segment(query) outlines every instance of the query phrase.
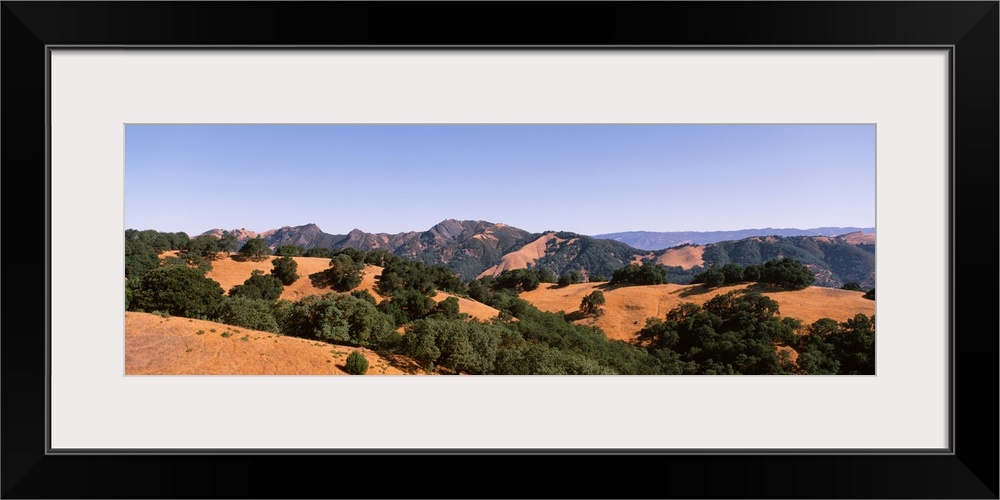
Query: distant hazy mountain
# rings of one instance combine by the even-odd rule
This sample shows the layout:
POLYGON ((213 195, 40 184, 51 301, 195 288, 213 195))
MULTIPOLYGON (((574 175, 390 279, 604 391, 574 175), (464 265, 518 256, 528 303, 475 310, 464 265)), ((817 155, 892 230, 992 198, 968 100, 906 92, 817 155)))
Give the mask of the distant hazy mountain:
POLYGON ((832 237, 820 236, 793 236, 787 237, 775 236, 746 238, 741 240, 717 242, 702 247, 703 268, 712 264, 723 265, 732 262, 743 266, 760 264, 769 260, 786 257, 801 261, 815 273, 817 286, 839 287, 848 282, 857 282, 866 290, 875 287, 875 263, 876 251, 875 234, 855 232, 832 237))
POLYGON ((660 250, 684 244, 692 244, 701 245, 731 240, 737 240, 757 236, 837 236, 853 232, 874 233, 876 228, 840 227, 823 227, 808 229, 782 228, 777 229, 773 228, 751 229, 727 231, 693 232, 660 232, 638 231, 623 232, 594 235, 593 238, 615 240, 643 250, 660 250))

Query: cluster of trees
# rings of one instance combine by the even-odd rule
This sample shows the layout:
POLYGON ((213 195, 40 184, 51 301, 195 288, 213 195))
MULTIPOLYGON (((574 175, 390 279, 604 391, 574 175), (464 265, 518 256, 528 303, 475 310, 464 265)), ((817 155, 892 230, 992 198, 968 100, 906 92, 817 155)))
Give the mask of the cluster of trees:
POLYGON ((272 254, 271 250, 264 239, 259 236, 246 241, 240 249, 239 254, 242 258, 253 261, 261 261, 266 259, 272 254))
POLYGON ((229 291, 229 297, 243 297, 253 299, 261 299, 270 301, 278 299, 283 291, 284 287, 280 279, 276 276, 272 274, 265 275, 262 270, 253 270, 251 275, 243 284, 232 287, 229 291))
POLYGON ((797 360, 800 374, 830 374, 875 375, 875 317, 858 314, 853 318, 840 323, 828 318, 821 319, 806 327, 804 332, 791 344, 800 353, 797 360))
POLYGON ((332 258, 334 254, 333 250, 328 248, 320 247, 314 247, 304 252, 302 256, 307 257, 332 258))
POLYGON ((524 291, 531 291, 537 289, 541 283, 557 283, 554 275, 544 268, 524 268, 526 269, 508 270, 503 271, 490 281, 487 281, 492 289, 507 289, 519 292, 524 291))
POLYGON ((345 253, 341 253, 333 256, 329 263, 329 268, 323 274, 326 284, 335 290, 342 291, 347 291, 356 287, 362 282, 364 269, 365 265, 363 261, 359 262, 354 260, 351 256, 345 253))
POLYGON ((182 258, 192 265, 197 265, 203 267, 207 270, 211 270, 211 262, 217 259, 219 253, 223 251, 227 244, 221 239, 211 235, 200 235, 190 240, 179 253, 182 258))
POLYGON ((153 230, 143 230, 127 229, 124 233, 124 253, 125 257, 124 268, 126 278, 137 278, 160 265, 158 254, 170 250, 179 250, 185 247, 189 241, 188 235, 182 232, 170 233, 160 232, 153 230))
POLYGON ((581 273, 578 271, 574 270, 567 273, 565 273, 560 276, 557 283, 559 287, 569 286, 567 285, 582 283, 583 279, 581 273))
POLYGON ((776 344, 790 341, 794 338, 793 324, 778 317, 778 304, 774 300, 756 293, 741 294, 731 292, 715 297, 701 306, 685 302, 667 313, 665 319, 650 318, 637 336, 637 341, 665 360, 670 360, 682 367, 684 373, 697 374, 781 374, 790 372, 790 365, 782 362, 775 349, 776 344))
POLYGON ((762 265, 752 265, 744 267, 734 263, 729 263, 719 267, 714 265, 707 270, 695 275, 691 283, 702 283, 709 287, 715 287, 746 282, 756 282, 767 283, 782 288, 792 290, 804 289, 815 282, 815 274, 799 261, 787 258, 769 260, 762 265))
POLYGON ((646 262, 641 265, 635 264, 630 264, 615 271, 609 284, 612 285, 652 285, 667 283, 667 274, 666 270, 663 266, 650 262, 646 262))
POLYGON ((435 290, 439 290, 461 294, 465 293, 466 287, 455 273, 447 267, 442 265, 428 265, 418 261, 409 261, 394 256, 382 258, 383 271, 376 281, 376 291, 385 296, 393 296, 396 292, 407 289, 416 290, 428 296, 433 296, 435 290))
POLYGON ((376 309, 372 296, 332 293, 321 296, 310 296, 296 302, 278 299, 283 288, 280 279, 257 270, 243 284, 234 286, 226 296, 219 284, 207 277, 203 270, 186 266, 171 265, 152 270, 126 289, 126 310, 150 312, 161 311, 172 315, 218 321, 237 326, 301 337, 363 346, 385 344, 390 346, 399 342, 393 321, 376 309))
POLYGON ((765 262, 786 257, 826 271, 816 278, 818 286, 840 287, 845 283, 856 282, 864 286, 874 285, 875 253, 875 244, 851 244, 838 238, 822 239, 805 236, 784 237, 775 236, 767 238, 752 238, 714 243, 705 247, 702 257, 707 266, 715 265, 719 267, 732 263, 745 267, 763 264, 765 262))
MULTIPOLYGON (((508 315, 517 311, 517 321, 499 318, 489 322, 449 320, 437 318, 427 318, 416 321, 407 326, 398 352, 413 358, 428 368, 438 368, 453 372, 487 374, 554 374, 558 375, 579 374, 603 375, 610 374, 663 374, 662 365, 642 348, 607 339, 599 329, 574 325, 566 321, 562 314, 542 312, 526 303, 506 311, 508 315)), ((499 297, 509 297, 511 292, 507 289, 494 293, 499 297)), ((505 299, 500 299, 494 306, 503 304, 505 299)))
MULTIPOLYGON (((518 296, 516 288, 498 287, 491 277, 484 277, 469 284, 469 297, 499 310, 501 315, 490 324, 502 326, 507 332, 497 354, 498 361, 494 374, 650 374, 681 373, 673 368, 664 366, 642 348, 616 340, 609 340, 599 328, 573 324, 567 320, 564 313, 543 312, 518 296)), ((598 310, 602 304, 603 292, 597 291, 589 300, 598 310)))
MULTIPOLYGON (((304 256, 305 252, 304 248, 302 246, 290 244, 286 244, 284 245, 280 245, 275 248, 274 253, 275 256, 284 256, 291 257, 304 256)), ((331 255, 326 257, 328 258, 333 255, 331 255)))
POLYGON ((218 283, 206 277, 204 270, 185 266, 172 265, 153 269, 138 278, 129 278, 126 284, 126 309, 149 312, 160 311, 176 316, 208 319, 216 316, 221 305, 224 291, 218 283))
POLYGON ((713 298, 701 306, 686 302, 668 312, 665 319, 650 318, 637 337, 637 342, 666 363, 670 362, 691 374, 776 374, 799 373, 828 374, 874 374, 874 318, 861 314, 841 324, 825 317, 804 328, 800 320, 792 318, 779 318, 778 302, 757 293, 741 293, 734 291, 713 298), (777 345, 793 347, 800 353, 797 364, 778 354, 777 345))

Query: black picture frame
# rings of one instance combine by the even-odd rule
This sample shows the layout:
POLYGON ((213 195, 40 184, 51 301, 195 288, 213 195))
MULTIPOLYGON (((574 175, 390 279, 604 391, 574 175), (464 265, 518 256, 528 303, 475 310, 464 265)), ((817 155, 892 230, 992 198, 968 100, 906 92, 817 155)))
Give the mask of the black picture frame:
POLYGON ((450 497, 925 498, 998 498, 997 316, 994 309, 976 311, 978 303, 997 304, 998 152, 998 28, 999 2, 740 2, 500 3, 150 2, 3 2, 2 7, 2 162, 6 184, 6 235, 7 285, 2 340, 2 494, 4 498, 210 498, 310 498, 326 478, 345 477, 321 497, 450 497), (39 269, 48 269, 47 200, 47 48, 51 46, 339 46, 586 47, 735 46, 952 47, 953 105, 952 307, 954 312, 953 449, 947 454, 727 454, 659 455, 506 454, 483 457, 474 453, 330 455, 173 454, 55 455, 46 453, 47 274, 41 280, 39 269), (449 481, 456 476, 483 489, 470 492, 449 481), (579 472, 564 478, 554 466, 579 472), (320 479, 298 481, 291 475, 320 479))

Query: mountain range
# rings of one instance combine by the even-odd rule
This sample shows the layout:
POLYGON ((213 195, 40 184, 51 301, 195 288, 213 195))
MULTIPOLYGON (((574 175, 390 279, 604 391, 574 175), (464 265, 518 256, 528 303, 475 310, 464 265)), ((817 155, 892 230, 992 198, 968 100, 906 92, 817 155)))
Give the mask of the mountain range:
MULTIPOLYGON (((481 221, 447 219, 422 232, 414 231, 394 234, 370 233, 355 229, 346 234, 326 234, 315 224, 287 226, 258 233, 244 229, 230 230, 240 243, 257 236, 263 238, 272 249, 282 245, 298 245, 307 250, 316 247, 338 249, 383 250, 431 265, 446 265, 465 280, 521 268, 543 268, 557 276, 577 270, 585 277, 601 275, 608 279, 618 269, 630 263, 656 262, 668 268, 668 281, 688 284, 695 274, 714 264, 721 265, 733 262, 743 265, 760 264, 772 258, 789 257, 802 261, 816 273, 818 286, 838 287, 847 282, 857 282, 867 289, 875 286, 875 241, 873 231, 856 228, 834 228, 725 231, 706 233, 669 233, 631 232, 593 237, 570 232, 532 233, 506 224, 481 221), (644 241, 682 241, 668 248, 652 249, 638 247, 628 242, 648 246, 644 241), (781 235, 790 231, 813 232, 806 235, 781 235), (647 239, 640 241, 623 235, 632 235, 647 239), (727 235, 733 239, 719 239, 727 235)), ((221 236, 224 230, 214 229, 203 233, 221 236)))
POLYGON ((875 228, 843 227, 821 227, 808 229, 784 228, 770 228, 701 232, 694 231, 674 232, 661 232, 639 231, 621 232, 593 235, 599 239, 609 239, 622 242, 639 249, 648 250, 660 250, 684 244, 691 244, 702 245, 724 241, 741 239, 758 236, 836 236, 854 232, 875 233, 875 228))

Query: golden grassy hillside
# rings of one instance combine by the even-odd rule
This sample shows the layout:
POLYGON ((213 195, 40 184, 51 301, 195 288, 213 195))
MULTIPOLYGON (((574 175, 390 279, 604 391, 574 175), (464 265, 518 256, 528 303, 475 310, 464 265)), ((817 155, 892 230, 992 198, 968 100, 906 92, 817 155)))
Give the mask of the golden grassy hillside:
POLYGON ((876 244, 876 235, 869 233, 855 232, 840 236, 840 238, 847 243, 856 245, 861 244, 876 244))
POLYGON ((381 374, 413 374, 422 372, 413 361, 401 357, 388 360, 367 349, 342 346, 231 326, 213 322, 179 317, 164 318, 154 314, 133 312, 125 312, 125 374, 194 375, 346 375, 344 364, 349 353, 359 350, 370 363, 366 375, 381 374), (231 335, 224 337, 226 331, 231 335))
POLYGON ((704 266, 703 258, 704 246, 687 246, 685 247, 668 249, 660 256, 656 260, 656 262, 667 266, 678 266, 684 269, 690 269, 695 266, 704 266))
POLYGON ((682 302, 702 304, 717 295, 750 287, 778 302, 780 314, 784 317, 795 317, 808 324, 825 317, 841 321, 852 318, 858 313, 874 315, 876 302, 862 298, 863 293, 829 288, 813 287, 797 291, 771 291, 752 284, 744 284, 707 289, 700 285, 681 285, 671 284, 640 286, 610 287, 601 283, 583 283, 560 288, 552 284, 543 284, 537 290, 521 293, 521 297, 544 311, 573 313, 578 311, 582 298, 598 288, 603 291, 606 300, 604 315, 595 319, 591 317, 576 319, 575 323, 600 327, 612 339, 631 340, 649 317, 664 318, 667 312, 682 302))
POLYGON ((559 243, 566 241, 556 237, 554 233, 548 233, 527 244, 517 251, 510 252, 502 256, 501 263, 485 270, 476 277, 480 278, 490 276, 496 277, 503 271, 508 270, 525 269, 529 264, 533 264, 539 259, 545 256, 545 251, 547 246, 550 241, 554 240, 559 243))
MULTIPOLYGON (((254 270, 259 270, 268 275, 273 267, 273 260, 278 257, 272 256, 264 260, 256 262, 252 261, 239 261, 229 257, 222 257, 212 262, 212 270, 207 273, 207 277, 218 282, 226 293, 234 286, 242 284, 249 278, 254 270)), ((295 301, 309 295, 320 295, 333 291, 327 287, 316 287, 308 276, 329 269, 330 258, 310 257, 293 257, 298 266, 297 273, 300 278, 290 285, 286 286, 280 298, 295 301)), ((364 288, 366 284, 374 286, 374 278, 370 275, 380 273, 382 269, 367 265, 362 284, 358 288, 364 288)), ((374 291, 370 290, 379 299, 381 298, 374 291)))
MULTIPOLYGON (((277 257, 271 257, 266 260, 258 262, 246 261, 238 261, 231 258, 220 258, 212 263, 213 268, 206 276, 220 283, 226 292, 235 285, 241 284, 249 278, 254 270, 261 270, 268 274, 273 267, 272 260, 277 257)), ((329 269, 330 258, 293 257, 298 266, 299 279, 284 289, 280 298, 295 301, 310 295, 321 295, 334 291, 327 287, 319 287, 314 284, 309 275, 329 269)), ((466 298, 458 297, 460 311, 480 320, 487 320, 497 316, 499 311, 486 305, 466 298)), ((355 290, 368 290, 375 298, 378 303, 385 299, 375 291, 376 278, 381 274, 383 267, 366 265, 361 283, 355 290)), ((439 291, 433 299, 437 302, 443 301, 452 295, 439 291)))
MULTIPOLYGON (((483 321, 487 321, 498 316, 500 311, 487 305, 471 299, 456 296, 459 303, 459 312, 468 314, 472 317, 483 321)), ((440 302, 448 298, 454 296, 446 292, 438 291, 436 295, 431 298, 436 302, 440 302)))

